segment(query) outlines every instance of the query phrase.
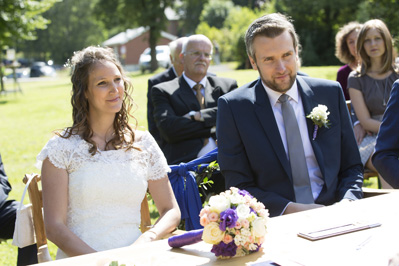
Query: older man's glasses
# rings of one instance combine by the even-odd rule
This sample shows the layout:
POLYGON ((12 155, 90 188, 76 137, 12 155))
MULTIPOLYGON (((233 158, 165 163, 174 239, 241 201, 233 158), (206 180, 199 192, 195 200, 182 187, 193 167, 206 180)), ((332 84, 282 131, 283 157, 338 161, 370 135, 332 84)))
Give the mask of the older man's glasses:
POLYGON ((197 51, 192 51, 194 52, 188 52, 184 53, 195 58, 197 58, 203 56, 207 59, 210 59, 208 60, 212 59, 212 54, 208 53, 201 52, 197 51))

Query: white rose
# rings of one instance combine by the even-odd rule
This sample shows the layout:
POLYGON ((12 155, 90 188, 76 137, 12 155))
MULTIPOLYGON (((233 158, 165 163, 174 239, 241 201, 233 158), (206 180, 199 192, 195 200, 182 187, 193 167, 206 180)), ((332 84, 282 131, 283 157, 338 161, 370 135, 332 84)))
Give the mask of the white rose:
POLYGON ((243 219, 247 218, 250 213, 250 209, 247 205, 243 204, 241 204, 237 206, 236 211, 237 214, 239 218, 243 218, 243 219))
POLYGON ((256 237, 261 237, 265 236, 266 232, 266 220, 264 218, 260 217, 258 217, 252 222, 253 230, 253 235, 256 237))
POLYGON ((327 121, 327 116, 331 113, 327 112, 327 106, 323 105, 319 105, 313 109, 313 116, 318 120, 325 122, 327 121))
POLYGON ((215 222, 211 222, 206 227, 205 225, 202 237, 202 240, 207 243, 212 244, 218 244, 223 240, 225 233, 220 230, 219 228, 219 224, 215 222))
POLYGON ((243 203, 244 201, 244 197, 237 193, 234 193, 229 197, 232 204, 238 204, 236 205, 243 203))
POLYGON ((257 217, 257 215, 255 213, 251 212, 250 213, 246 219, 250 222, 254 221, 257 217))
POLYGON ((213 211, 214 211, 220 214, 220 213, 229 208, 230 208, 230 200, 223 196, 217 195, 213 196, 209 199, 210 210, 213 211))

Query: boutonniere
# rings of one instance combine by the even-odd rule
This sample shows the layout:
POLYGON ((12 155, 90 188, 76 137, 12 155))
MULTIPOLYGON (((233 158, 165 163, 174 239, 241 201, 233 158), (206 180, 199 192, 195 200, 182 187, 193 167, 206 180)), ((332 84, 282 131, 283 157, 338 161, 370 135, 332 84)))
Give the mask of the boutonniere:
POLYGON ((316 138, 318 129, 324 126, 324 127, 329 128, 330 122, 329 124, 328 115, 331 113, 328 110, 327 106, 319 104, 317 107, 314 107, 310 114, 305 117, 308 118, 312 120, 314 124, 313 139, 314 141, 316 138))

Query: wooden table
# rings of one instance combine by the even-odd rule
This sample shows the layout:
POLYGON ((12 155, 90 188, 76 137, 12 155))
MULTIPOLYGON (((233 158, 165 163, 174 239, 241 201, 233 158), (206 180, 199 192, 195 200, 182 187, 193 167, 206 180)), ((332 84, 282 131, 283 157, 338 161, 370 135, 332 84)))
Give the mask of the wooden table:
POLYGON ((368 198, 353 202, 338 204, 331 206, 269 219, 266 239, 261 250, 248 256, 226 260, 217 259, 211 251, 211 245, 203 242, 177 249, 171 249, 168 245, 166 239, 136 246, 117 249, 51 262, 44 264, 49 266, 78 265, 108 265, 112 261, 118 261, 120 266, 123 262, 127 265, 256 265, 270 265, 265 262, 270 260, 285 266, 313 265, 317 266, 334 265, 387 265, 390 258, 399 251, 399 192, 368 198), (359 222, 361 221, 379 222, 383 225, 378 227, 316 241, 311 241, 298 237, 297 233, 301 231, 307 231, 348 222, 359 222))

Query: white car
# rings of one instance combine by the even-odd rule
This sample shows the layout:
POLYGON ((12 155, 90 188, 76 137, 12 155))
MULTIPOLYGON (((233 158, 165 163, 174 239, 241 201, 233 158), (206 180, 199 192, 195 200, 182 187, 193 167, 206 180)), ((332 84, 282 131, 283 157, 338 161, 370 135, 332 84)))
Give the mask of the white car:
MULTIPOLYGON (((170 50, 169 46, 165 45, 158 45, 160 46, 156 46, 156 57, 158 62, 158 66, 161 67, 165 68, 169 68, 171 64, 170 59, 170 50)), ((139 62, 139 66, 142 73, 146 72, 144 71, 150 69, 151 59, 151 53, 150 55, 151 50, 150 48, 146 48, 142 54, 140 55, 139 62)))

